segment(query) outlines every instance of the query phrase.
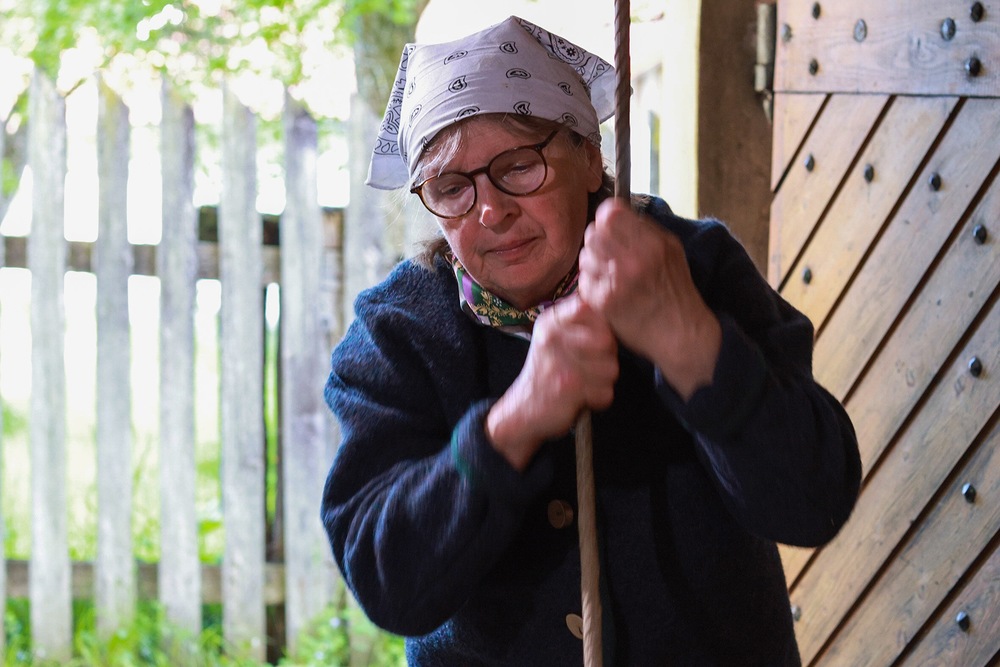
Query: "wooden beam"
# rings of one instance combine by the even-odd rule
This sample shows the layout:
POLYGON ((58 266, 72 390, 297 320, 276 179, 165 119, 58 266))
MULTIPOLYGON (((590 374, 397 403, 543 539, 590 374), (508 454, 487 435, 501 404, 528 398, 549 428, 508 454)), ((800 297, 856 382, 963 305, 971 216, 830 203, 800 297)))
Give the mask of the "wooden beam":
MULTIPOLYGON (((219 247, 212 228, 200 228, 197 279, 219 279, 219 247)), ((93 273, 94 242, 66 241, 66 270, 93 273)), ((157 245, 139 244, 130 244, 133 255, 133 275, 158 276, 157 245)), ((266 231, 262 250, 264 265, 262 284, 280 283, 280 249, 277 236, 272 236, 270 243, 266 231)), ((324 249, 340 251, 341 230, 343 222, 343 209, 323 207, 321 210, 325 226, 324 249)), ((30 237, 16 236, 7 236, 2 238, 6 255, 4 267, 27 268, 27 256, 30 237)), ((214 209, 203 208, 200 216, 211 216, 214 209)), ((279 220, 278 216, 262 216, 262 223, 266 226, 269 217, 279 220)))
MULTIPOLYGON (((264 600, 267 605, 277 605, 285 602, 285 567, 283 563, 267 563, 265 567, 264 600)), ((29 562, 22 560, 6 560, 7 598, 28 598, 29 562)), ((77 561, 72 563, 72 597, 77 600, 94 599, 94 563, 77 561)), ((218 604, 223 603, 221 585, 221 565, 201 564, 201 604, 218 604)), ((137 563, 138 598, 152 600, 157 598, 159 589, 156 563, 137 563)))
POLYGON ((868 0, 845 0, 817 3, 812 0, 793 0, 778 3, 777 50, 775 68, 775 89, 780 92, 882 93, 924 95, 1000 96, 1000 25, 994 8, 987 7, 985 16, 976 22, 970 15, 971 2, 943 2, 939 0, 915 0, 908 2, 872 2, 868 0))

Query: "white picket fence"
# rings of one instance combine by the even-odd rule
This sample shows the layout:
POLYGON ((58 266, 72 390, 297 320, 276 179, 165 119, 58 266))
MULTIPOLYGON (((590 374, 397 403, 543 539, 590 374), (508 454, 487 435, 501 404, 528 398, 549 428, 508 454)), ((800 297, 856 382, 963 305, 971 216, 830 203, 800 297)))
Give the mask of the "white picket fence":
POLYGON ((223 91, 221 199, 218 208, 218 244, 198 239, 199 214, 193 203, 195 134, 193 110, 164 85, 161 103, 162 241, 155 247, 131 246, 125 229, 130 137, 127 107, 111 89, 99 81, 98 147, 99 233, 95 244, 67 243, 65 237, 66 103, 46 76, 35 73, 30 88, 28 160, 33 176, 32 225, 27 239, 0 238, 0 266, 25 266, 31 272, 32 388, 30 407, 31 561, 6 561, 0 544, 0 597, 29 596, 33 647, 39 655, 58 660, 70 656, 73 596, 94 598, 100 632, 109 633, 130 619, 140 595, 157 596, 172 624, 196 633, 201 627, 203 602, 222 602, 224 640, 236 651, 255 659, 265 658, 267 604, 285 604, 285 643, 292 649, 301 630, 332 600, 335 571, 319 518, 320 493, 336 439, 335 424, 321 399, 330 347, 341 327, 339 236, 341 214, 317 205, 317 123, 288 96, 283 117, 287 206, 279 221, 280 248, 262 244, 262 216, 256 211, 256 117, 228 91, 223 91), (97 286, 97 553, 95 563, 71 563, 67 540, 66 374, 64 356, 64 275, 68 268, 94 272, 97 286), (132 426, 130 420, 129 276, 140 272, 158 276, 160 283, 160 431, 161 558, 157 565, 136 565, 132 541, 132 426), (194 322, 196 279, 216 276, 221 283, 220 376, 221 489, 225 544, 221 567, 199 563, 195 489, 194 322), (282 562, 265 562, 265 480, 263 284, 280 283, 280 415, 282 562))

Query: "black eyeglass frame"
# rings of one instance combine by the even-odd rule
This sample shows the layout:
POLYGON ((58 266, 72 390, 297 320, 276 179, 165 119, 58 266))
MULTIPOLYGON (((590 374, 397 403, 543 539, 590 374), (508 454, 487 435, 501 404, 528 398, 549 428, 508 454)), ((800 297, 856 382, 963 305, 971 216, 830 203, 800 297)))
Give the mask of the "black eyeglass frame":
POLYGON ((526 196, 534 193, 544 185, 547 175, 548 166, 542 150, 554 139, 559 132, 559 127, 550 133, 545 139, 538 143, 515 147, 501 152, 492 158, 487 165, 467 172, 450 171, 429 177, 410 189, 410 192, 417 195, 427 210, 437 217, 444 219, 456 219, 468 214, 475 206, 478 199, 478 190, 474 176, 484 172, 493 186, 506 194, 513 196, 526 196), (512 192, 494 179, 491 170, 494 163, 503 156, 522 150, 531 150, 537 153, 542 162, 543 170, 543 176, 538 185, 534 188, 526 192, 512 192), (439 214, 429 206, 423 195, 423 187, 429 182, 435 179, 451 175, 464 176, 471 182, 474 195, 468 209, 460 214, 447 216, 439 214))

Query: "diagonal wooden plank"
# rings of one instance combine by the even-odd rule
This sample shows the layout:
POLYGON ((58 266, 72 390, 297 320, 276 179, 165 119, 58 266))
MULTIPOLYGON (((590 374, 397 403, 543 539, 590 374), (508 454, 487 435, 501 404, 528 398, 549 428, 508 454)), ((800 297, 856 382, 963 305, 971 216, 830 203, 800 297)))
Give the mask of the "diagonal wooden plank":
POLYGON ((772 145, 771 191, 776 191, 793 158, 796 154, 808 131, 812 126, 828 96, 824 94, 781 94, 774 97, 774 114, 772 145))
POLYGON ((967 362, 974 355, 980 358, 986 369, 1000 368, 1000 301, 995 301, 973 335, 940 378, 923 407, 887 454, 860 497, 851 518, 837 537, 820 551, 792 593, 792 602, 802 610, 796 630, 804 665, 812 660, 905 534, 927 500, 933 496, 1000 403, 1000 375, 990 369, 977 379, 968 373, 967 362))
POLYGON ((905 548, 897 555, 862 604, 852 614, 822 658, 832 663, 861 667, 889 665, 897 658, 967 570, 1000 530, 1000 503, 994 502, 1000 490, 1000 425, 994 424, 993 431, 977 449, 974 455, 952 481, 905 548), (971 503, 962 495, 963 485, 973 481, 980 501, 971 503))
POLYGON ((843 399, 909 298, 918 286, 935 257, 1000 157, 1000 141, 983 141, 984 137, 1000 137, 1000 105, 989 99, 970 99, 965 103, 951 127, 919 177, 917 183, 885 231, 818 338, 813 356, 817 379, 838 398, 843 399), (938 189, 929 184, 935 174, 941 179, 938 189))
MULTIPOLYGON (((993 221, 1000 219, 1000 178, 995 178, 988 192, 948 250, 928 282, 916 296, 914 302, 845 405, 856 429, 866 477, 874 463, 913 409, 949 354, 1000 282, 1000 247, 994 235, 988 233, 981 244, 973 233, 978 226, 988 228, 993 221)), ((780 550, 787 580, 792 586, 811 557, 813 550, 781 546, 780 550)))
POLYGON ((976 210, 963 227, 889 339, 846 403, 857 433, 866 475, 911 411, 946 359, 948 353, 957 344, 1000 281, 1000 244, 989 232, 981 244, 973 233, 981 225, 999 232, 994 221, 1000 220, 1000 177, 996 177, 976 210))
POLYGON ((901 667, 939 667, 943 665, 960 665, 964 667, 983 667, 997 664, 997 657, 1000 652, 1000 615, 994 612, 1000 605, 1000 546, 995 545, 986 560, 969 582, 958 591, 953 602, 947 606, 927 633, 916 640, 914 649, 901 663, 901 667), (955 621, 959 612, 965 612, 971 620, 970 631, 963 631, 955 621))
POLYGON ((772 201, 768 268, 770 281, 775 285, 780 284, 827 207, 830 200, 872 129, 889 98, 885 96, 835 96, 830 99, 802 147, 796 164, 791 166, 783 184, 772 201))
POLYGON ((955 97, 905 97, 896 99, 865 149, 818 229, 796 264, 782 290, 782 295, 811 319, 816 328, 820 329, 833 305, 906 190, 907 185, 932 146, 958 101, 955 97), (809 281, 800 278, 807 267, 810 277, 809 281))
POLYGON ((778 2, 778 33, 784 37, 778 40, 775 63, 775 91, 875 93, 986 96, 1000 96, 1000 71, 991 55, 1000 52, 1000 22, 995 20, 996 4, 985 2, 985 20, 970 20, 971 3, 952 0, 909 0, 905 2, 872 2, 868 0, 839 0, 835 2, 796 1, 778 2), (981 58, 983 67, 974 75, 969 74, 965 64, 972 55, 981 58), (953 19, 955 27, 951 36, 944 38, 941 24, 947 18, 953 19))

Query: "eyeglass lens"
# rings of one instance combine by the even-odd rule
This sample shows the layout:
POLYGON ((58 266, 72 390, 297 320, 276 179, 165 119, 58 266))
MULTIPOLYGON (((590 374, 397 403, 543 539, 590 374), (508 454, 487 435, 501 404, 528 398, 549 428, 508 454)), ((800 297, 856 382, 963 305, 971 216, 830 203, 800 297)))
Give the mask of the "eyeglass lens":
POLYGON ((503 192, 514 196, 530 194, 539 188, 544 181, 547 169, 539 147, 523 147, 503 152, 493 158, 487 166, 465 174, 453 172, 443 174, 425 181, 420 189, 423 202, 433 214, 443 217, 459 217, 469 212, 474 206, 477 194, 474 176, 485 171, 492 184, 503 192))

